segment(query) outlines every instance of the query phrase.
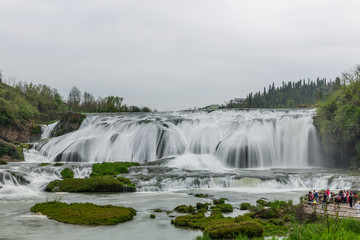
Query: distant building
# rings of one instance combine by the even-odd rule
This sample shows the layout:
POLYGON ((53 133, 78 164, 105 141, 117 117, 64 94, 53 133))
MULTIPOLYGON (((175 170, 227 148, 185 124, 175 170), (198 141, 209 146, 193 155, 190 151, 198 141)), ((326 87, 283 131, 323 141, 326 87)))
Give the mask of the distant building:
POLYGON ((233 100, 231 101, 235 104, 244 103, 246 102, 246 98, 236 98, 233 100))

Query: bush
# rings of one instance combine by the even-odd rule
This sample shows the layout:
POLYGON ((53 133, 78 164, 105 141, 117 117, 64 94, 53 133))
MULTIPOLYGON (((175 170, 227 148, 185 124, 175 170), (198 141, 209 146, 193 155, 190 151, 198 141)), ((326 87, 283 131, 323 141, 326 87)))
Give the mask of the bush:
POLYGON ((60 173, 63 179, 69 178, 73 178, 74 177, 74 173, 72 169, 68 168, 64 168, 66 169, 63 169, 60 173))
POLYGON ((241 203, 240 208, 240 210, 250 210, 251 208, 251 204, 249 203, 241 203))
POLYGON ((90 176, 103 176, 107 175, 110 176, 114 176, 125 173, 128 173, 128 167, 134 166, 138 166, 139 164, 140 163, 128 162, 116 162, 108 163, 110 162, 105 162, 103 163, 93 164, 92 168, 92 172, 90 176))
POLYGON ((208 235, 211 239, 228 239, 235 238, 240 234, 251 238, 256 237, 262 237, 263 233, 264 233, 264 229, 259 223, 255 222, 243 222, 239 223, 234 223, 220 224, 208 226, 208 227, 204 229, 204 234, 208 235))
POLYGON ((67 223, 85 225, 112 225, 123 222, 131 220, 136 215, 136 211, 132 208, 128 208, 116 206, 108 205, 97 205, 90 203, 74 203, 68 204, 66 203, 53 201, 53 202, 38 203, 31 208, 31 212, 37 213, 39 212, 44 215, 51 219, 58 220, 56 221, 67 223))
POLYGON ((51 182, 46 186, 45 191, 52 192, 132 192, 136 191, 135 186, 124 183, 115 178, 111 177, 93 177, 88 179, 66 178, 63 180, 55 180, 51 182))

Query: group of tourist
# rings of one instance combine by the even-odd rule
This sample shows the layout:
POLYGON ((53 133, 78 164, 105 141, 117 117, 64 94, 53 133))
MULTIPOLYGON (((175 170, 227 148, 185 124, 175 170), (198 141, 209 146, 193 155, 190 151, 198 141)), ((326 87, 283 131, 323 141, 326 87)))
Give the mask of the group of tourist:
POLYGON ((340 190, 337 194, 331 193, 329 189, 325 190, 327 191, 321 192, 319 193, 314 190, 313 192, 309 190, 308 197, 308 201, 315 204, 319 204, 320 202, 323 204, 332 202, 332 201, 339 206, 341 203, 346 204, 348 203, 352 208, 358 196, 356 192, 355 192, 348 190, 340 190))

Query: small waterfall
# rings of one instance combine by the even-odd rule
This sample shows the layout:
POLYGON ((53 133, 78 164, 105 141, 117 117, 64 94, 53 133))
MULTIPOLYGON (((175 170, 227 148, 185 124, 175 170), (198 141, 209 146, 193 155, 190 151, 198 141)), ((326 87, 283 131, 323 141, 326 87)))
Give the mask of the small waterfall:
POLYGON ((189 154, 194 154, 202 156, 211 155, 208 161, 219 160, 228 167, 245 168, 296 167, 320 166, 321 162, 321 156, 319 142, 315 129, 312 123, 313 110, 250 110, 248 111, 216 111, 211 113, 201 112, 187 112, 109 115, 92 115, 85 120, 79 130, 69 134, 52 139, 42 147, 40 153, 51 161, 74 162, 130 161, 143 163, 170 157, 179 157, 189 154))
POLYGON ((42 128, 41 140, 44 139, 51 137, 51 134, 54 129, 59 122, 57 122, 47 125, 43 125, 41 126, 42 128))

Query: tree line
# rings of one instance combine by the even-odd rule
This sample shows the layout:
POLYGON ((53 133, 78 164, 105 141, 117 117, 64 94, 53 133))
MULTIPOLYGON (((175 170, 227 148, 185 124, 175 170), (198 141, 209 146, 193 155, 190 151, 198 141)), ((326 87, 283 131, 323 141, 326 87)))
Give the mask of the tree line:
POLYGON ((315 81, 308 79, 306 82, 305 79, 294 82, 289 81, 288 83, 282 82, 282 86, 276 88, 273 82, 268 88, 264 88, 263 92, 249 93, 244 101, 240 103, 235 102, 233 100, 226 104, 224 108, 289 108, 306 107, 314 105, 318 101, 324 98, 329 93, 336 81, 327 81, 327 78, 321 79, 317 78, 317 80, 315 81))
POLYGON ((5 124, 11 124, 20 125, 27 121, 38 122, 44 122, 56 119, 63 113, 68 111, 83 112, 93 112, 97 113, 108 112, 149 112, 153 111, 149 107, 128 106, 123 103, 124 98, 116 96, 107 96, 109 97, 95 99, 93 95, 87 92, 81 93, 81 91, 75 86, 71 89, 67 100, 66 100, 59 94, 58 90, 45 84, 38 84, 23 82, 17 82, 15 78, 4 79, 0 71, 0 125, 5 124))

